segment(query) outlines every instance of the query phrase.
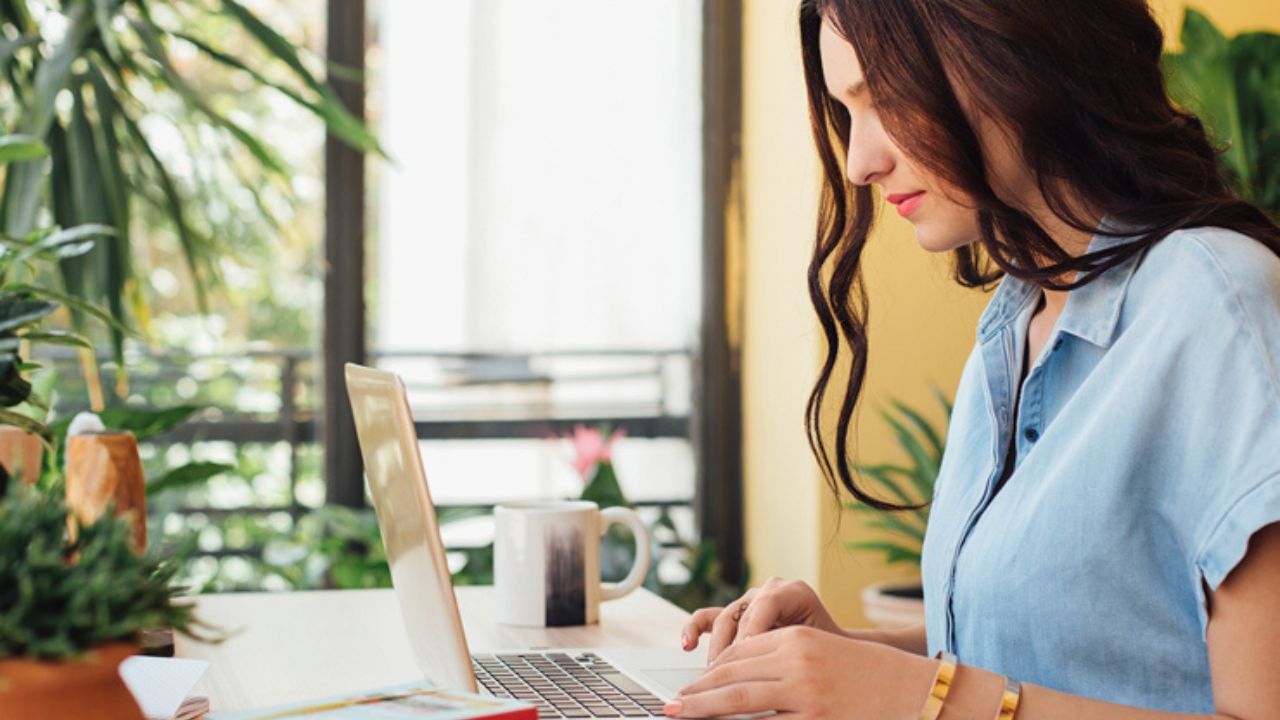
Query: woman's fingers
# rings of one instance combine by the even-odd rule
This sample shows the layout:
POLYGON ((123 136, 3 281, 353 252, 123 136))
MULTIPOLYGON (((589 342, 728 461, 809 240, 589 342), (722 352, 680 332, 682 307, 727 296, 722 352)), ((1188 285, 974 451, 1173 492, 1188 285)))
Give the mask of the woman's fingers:
POLYGON ((796 604, 806 600, 795 595, 794 584, 772 576, 759 587, 751 590, 725 608, 706 608, 696 611, 682 631, 682 647, 687 651, 697 647, 701 635, 709 632, 711 636, 708 647, 708 661, 714 661, 719 654, 735 643, 792 622, 792 617, 804 617, 807 609, 796 604), (788 603, 798 606, 789 608, 788 603))
POLYGON ((781 668, 777 658, 773 656, 774 647, 767 647, 763 653, 736 655, 737 659, 732 662, 721 661, 710 667, 696 680, 679 691, 680 696, 696 694, 732 684, 754 681, 775 681, 781 678, 781 668))
POLYGON ((785 698, 781 682, 767 680, 737 683, 695 694, 678 697, 664 707, 664 714, 675 717, 703 718, 755 713, 784 709, 785 698))
POLYGON ((708 662, 711 662, 733 642, 737 635, 738 625, 757 592, 755 589, 749 591, 740 598, 727 606, 717 615, 712 624, 708 648, 708 662))
POLYGON ((715 665, 729 664, 769 654, 809 629, 797 627, 788 627, 765 633, 737 642, 719 654, 714 662, 715 665))
POLYGON ((737 625, 735 642, 741 641, 754 636, 759 635, 772 629, 777 625, 780 617, 780 599, 777 593, 763 593, 753 599, 737 625))
POLYGON ((701 635, 710 631, 713 623, 717 616, 722 613, 722 608, 717 607, 701 608, 693 613, 690 619, 682 629, 681 634, 682 648, 686 651, 690 651, 697 647, 701 635))

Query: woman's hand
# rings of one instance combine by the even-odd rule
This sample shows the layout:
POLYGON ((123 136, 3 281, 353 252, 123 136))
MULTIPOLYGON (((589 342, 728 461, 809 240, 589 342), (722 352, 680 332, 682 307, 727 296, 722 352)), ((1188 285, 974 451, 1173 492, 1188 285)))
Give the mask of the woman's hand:
POLYGON ((771 576, 762 586, 748 591, 740 598, 724 608, 704 608, 693 613, 689 622, 682 630, 682 647, 687 651, 696 648, 702 634, 709 633, 708 662, 714 662, 724 650, 735 643, 774 629, 796 625, 803 625, 843 636, 843 632, 823 605, 813 589, 802 581, 788 581, 771 576))
POLYGON ((918 717, 940 663, 884 645, 806 627, 788 627, 741 640, 722 654, 697 681, 683 689, 665 709, 668 716, 699 718, 774 711, 806 718, 837 718, 877 720, 918 717))

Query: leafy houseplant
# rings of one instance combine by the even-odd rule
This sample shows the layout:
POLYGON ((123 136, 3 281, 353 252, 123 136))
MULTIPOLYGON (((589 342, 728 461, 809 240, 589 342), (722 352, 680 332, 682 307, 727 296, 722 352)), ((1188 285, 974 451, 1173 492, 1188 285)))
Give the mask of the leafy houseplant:
MULTIPOLYGON (((55 263, 79 257, 91 251, 94 239, 113 232, 109 227, 91 224, 64 230, 56 227, 30 232, 21 237, 0 236, 0 422, 45 436, 49 431, 32 410, 47 410, 47 399, 33 394, 33 387, 23 374, 37 367, 23 360, 20 353, 24 344, 47 343, 87 346, 87 340, 72 333, 44 330, 41 324, 64 303, 85 313, 106 317, 94 308, 39 284, 36 275, 38 262, 55 263), (25 403, 27 412, 14 410, 25 403)), ((33 138, 11 135, 0 138, 0 165, 42 156, 48 153, 43 144, 33 138)))
MULTIPOLYGON (((859 465, 855 469, 860 476, 871 480, 885 492, 885 498, 912 508, 890 514, 857 502, 846 503, 847 509, 864 517, 863 526, 877 531, 882 537, 844 543, 847 549, 882 553, 886 564, 905 564, 914 566, 918 573, 928 514, 928 504, 932 497, 945 446, 945 430, 940 431, 919 412, 895 399, 892 412, 881 412, 882 417, 892 428, 900 447, 908 458, 908 464, 859 465)), ((873 585, 864 590, 863 597, 867 615, 871 620, 888 624, 900 624, 923 613, 923 594, 919 582, 904 585, 887 583, 873 585)), ((952 410, 951 402, 936 388, 934 394, 949 421, 952 410)))
MULTIPOLYGON (((36 379, 43 387, 37 388, 29 378, 39 366, 22 357, 34 343, 74 345, 88 347, 87 341, 79 335, 42 327, 47 318, 65 304, 87 315, 95 315, 105 320, 107 316, 89 305, 43 286, 37 278, 39 265, 63 262, 89 253, 96 239, 113 232, 109 227, 89 224, 67 229, 55 227, 30 232, 21 237, 0 236, 0 480, 7 479, 10 474, 19 473, 28 482, 34 481, 41 470, 42 443, 48 444, 51 434, 44 421, 48 419, 52 375, 36 379)), ((48 154, 48 148, 30 136, 7 135, 0 138, 0 165, 39 158, 48 154)))
POLYGON ((1260 206, 1274 218, 1280 218, 1280 34, 1265 32, 1248 32, 1227 39, 1202 13, 1187 8, 1181 31, 1182 51, 1165 53, 1163 60, 1171 96, 1180 104, 1194 111, 1205 123, 1210 135, 1223 149, 1219 162, 1232 187, 1239 196, 1260 206))
POLYGON ((129 546, 129 522, 110 516, 77 528, 74 539, 68 539, 68 510, 57 494, 14 484, 0 502, 0 596, 0 704, 15 717, 141 717, 136 705, 117 675, 115 666, 137 647, 139 633, 143 628, 168 627, 190 634, 197 625, 190 605, 173 602, 179 590, 172 585, 177 563, 134 553, 129 546))

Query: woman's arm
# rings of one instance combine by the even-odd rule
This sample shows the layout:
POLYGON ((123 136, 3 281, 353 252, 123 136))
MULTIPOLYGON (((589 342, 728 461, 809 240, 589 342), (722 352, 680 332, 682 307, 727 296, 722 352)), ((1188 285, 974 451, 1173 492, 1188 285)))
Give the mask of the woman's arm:
MULTIPOLYGON (((707 717, 776 710, 804 717, 842 717, 856 719, 917 718, 939 663, 918 654, 918 628, 887 633, 879 638, 861 636, 874 631, 854 631, 838 635, 802 625, 747 637, 727 648, 700 679, 688 687, 666 709, 668 715, 707 717)), ((1208 647, 1216 715, 1194 715, 1163 712, 1113 704, 1025 684, 1016 720, 1173 720, 1273 720, 1280 705, 1280 684, 1273 679, 1280 660, 1280 525, 1276 523, 1254 534, 1247 555, 1211 596, 1208 647)), ((995 718, 1004 679, 989 671, 962 665, 958 669, 940 719, 995 718)))
POLYGON ((853 639, 884 644, 917 655, 927 655, 927 647, 925 625, 920 624, 903 628, 887 629, 866 629, 860 628, 843 630, 844 634, 853 639))

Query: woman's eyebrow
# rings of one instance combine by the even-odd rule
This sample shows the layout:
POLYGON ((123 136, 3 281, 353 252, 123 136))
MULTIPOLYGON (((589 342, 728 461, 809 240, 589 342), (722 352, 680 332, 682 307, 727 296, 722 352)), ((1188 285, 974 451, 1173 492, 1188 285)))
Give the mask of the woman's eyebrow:
MULTIPOLYGON (((846 86, 843 96, 850 99, 857 99, 861 94, 865 92, 867 88, 865 78, 853 82, 846 86)), ((833 95, 832 97, 837 100, 841 100, 841 96, 833 95)))

